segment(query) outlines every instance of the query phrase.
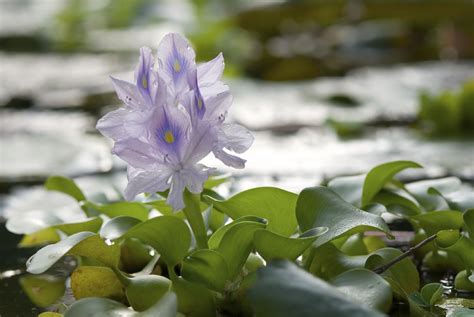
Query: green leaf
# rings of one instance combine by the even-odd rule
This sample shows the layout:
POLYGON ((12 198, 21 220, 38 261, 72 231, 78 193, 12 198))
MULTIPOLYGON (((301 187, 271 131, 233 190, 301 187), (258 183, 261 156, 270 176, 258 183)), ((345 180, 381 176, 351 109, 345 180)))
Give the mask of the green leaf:
POLYGON ((256 282, 249 292, 249 296, 254 310, 255 316, 260 317, 296 317, 319 316, 344 317, 348 316, 355 317, 376 317, 384 315, 357 303, 347 299, 347 296, 336 288, 300 269, 291 262, 278 260, 270 263, 267 267, 261 269, 257 272, 258 277, 256 282))
POLYGON ((42 212, 43 213, 36 213, 32 216, 26 217, 11 217, 7 220, 6 225, 7 230, 13 233, 18 234, 31 234, 43 229, 48 228, 55 225, 63 222, 63 220, 58 217, 54 215, 42 212))
POLYGON ((49 190, 58 191, 67 194, 75 199, 79 202, 85 201, 86 197, 81 190, 75 183, 72 179, 66 177, 60 176, 51 176, 46 180, 45 184, 45 188, 49 190))
POLYGON ((474 292, 474 281, 471 281, 469 277, 471 276, 471 273, 468 274, 467 270, 462 270, 455 276, 454 286, 457 291, 474 292))
POLYGON ((214 232, 210 238, 209 237, 208 244, 210 249, 216 249, 219 245, 223 237, 228 230, 234 226, 241 222, 253 222, 260 223, 264 225, 268 224, 267 223, 266 219, 254 216, 245 216, 240 218, 239 218, 228 224, 220 228, 215 232, 214 232))
POLYGON ((410 161, 394 161, 379 165, 371 169, 367 175, 364 182, 362 194, 361 205, 364 206, 372 201, 376 194, 382 189, 384 185, 392 179, 396 174, 405 169, 410 168, 421 168, 422 166, 417 163, 410 161))
POLYGON ((474 241, 461 234, 456 230, 443 230, 437 233, 437 237, 435 241, 438 247, 442 248, 444 250, 456 253, 462 260, 467 270, 471 271, 472 275, 468 278, 474 283, 474 252, 471 251, 474 250, 474 241))
POLYGON ((366 269, 361 268, 357 268, 345 272, 337 276, 331 283, 334 286, 340 291, 355 301, 374 309, 386 313, 390 310, 393 296, 390 284, 377 274, 366 269))
POLYGON ((181 272, 181 276, 188 281, 203 285, 210 289, 217 291, 223 291, 226 283, 229 277, 229 274, 226 262, 220 253, 213 250, 203 249, 194 252, 185 258, 182 265, 181 272))
POLYGON ((71 249, 82 241, 94 235, 94 233, 90 232, 79 232, 81 233, 74 234, 63 240, 51 245, 49 245, 41 249, 28 259, 26 264, 28 272, 35 274, 39 274, 44 272, 48 269, 55 263, 71 249))
POLYGON ((421 213, 421 207, 414 197, 413 198, 410 194, 403 190, 390 188, 392 189, 383 189, 379 192, 375 196, 372 201, 386 206, 388 212, 398 215, 410 217, 421 213))
POLYGON ((51 305, 57 302, 64 294, 66 289, 65 282, 65 278, 49 275, 43 274, 45 275, 25 275, 20 277, 19 282, 22 289, 31 301, 37 306, 42 307, 46 307, 51 305))
POLYGON ((128 301, 133 308, 138 311, 144 311, 150 308, 171 290, 171 281, 165 277, 157 275, 143 275, 131 278, 127 278, 128 281, 125 290, 128 301))
POLYGON ((160 254, 162 259, 170 266, 173 266, 179 263, 185 256, 188 252, 191 242, 191 235, 188 227, 184 221, 174 216, 161 216, 159 217, 153 218, 141 223, 130 229, 127 233, 123 235, 123 238, 134 237, 151 246, 160 254))
POLYGON ((102 219, 99 217, 93 217, 83 221, 67 223, 60 224, 53 226, 55 228, 61 231, 67 235, 71 235, 76 233, 85 231, 94 232, 98 232, 102 224, 102 219))
POLYGON ((274 259, 284 259, 295 260, 320 236, 329 230, 325 227, 320 228, 313 228, 303 234, 297 238, 289 238, 264 229, 256 231, 254 237, 254 245, 259 254, 267 261, 274 259))
MULTIPOLYGON (((416 267, 412 261, 408 258, 407 257, 389 268, 389 269, 382 273, 382 275, 390 284, 394 293, 400 296, 398 297, 405 298, 408 293, 409 294, 416 292, 420 286, 420 278, 416 267)), ((387 263, 393 259, 401 255, 403 251, 393 248, 383 248, 376 251, 369 256, 365 264, 365 267, 372 270, 387 263)))
POLYGON ((346 201, 356 206, 360 206, 363 186, 366 175, 362 174, 363 175, 348 176, 338 177, 333 179, 328 183, 328 187, 342 197, 346 201))
POLYGON ((56 243, 45 247, 41 249, 28 259, 27 264, 27 271, 34 274, 39 274, 44 272, 48 269, 62 257, 67 254, 87 257, 98 261, 107 266, 114 267, 118 265, 120 254, 120 246, 116 244, 110 246, 105 243, 98 235, 91 232, 81 232, 72 235, 67 238, 56 243))
POLYGON ((105 225, 101 228, 100 232, 100 236, 104 239, 114 240, 117 239, 123 235, 131 228, 142 222, 136 218, 125 216, 119 216, 112 219, 105 223, 105 225))
POLYGON ((297 201, 296 214, 300 229, 306 231, 312 228, 319 227, 325 227, 330 228, 328 232, 320 237, 315 241, 315 245, 319 246, 339 237, 369 230, 378 230, 389 234, 389 228, 381 217, 363 211, 346 202, 335 193, 326 187, 311 187, 303 190, 300 194, 297 201))
POLYGON ((114 268, 118 266, 120 259, 120 244, 115 244, 109 245, 97 234, 92 236, 85 239, 73 247, 68 253, 68 254, 85 257, 91 259, 98 261, 102 264, 111 268, 114 268))
POLYGON ((205 199, 217 209, 234 219, 251 215, 260 217, 268 220, 268 225, 267 229, 284 236, 289 236, 295 232, 297 224, 294 211, 297 198, 296 194, 278 188, 268 187, 260 187, 241 192, 230 198, 224 201, 215 199, 209 196, 205 196, 205 199))
POLYGON ((88 297, 100 297, 113 299, 119 301, 123 301, 125 298, 124 290, 120 281, 109 267, 93 266, 81 266, 74 271, 71 276, 71 287, 75 300, 88 297))
POLYGON ((228 173, 226 174, 215 175, 210 177, 205 181, 204 186, 205 189, 211 189, 217 187, 222 184, 227 182, 230 181, 231 177, 231 174, 228 173))
POLYGON ((474 209, 471 209, 464 212, 463 217, 464 222, 467 230, 472 240, 473 238, 474 240, 474 209))
POLYGON ((103 205, 94 204, 90 202, 87 203, 89 206, 101 213, 106 215, 111 218, 114 218, 120 216, 126 216, 135 218, 139 220, 144 221, 148 219, 149 210, 144 204, 137 202, 128 202, 122 201, 124 202, 119 202, 103 205))
POLYGON ((178 311, 188 317, 212 317, 216 316, 216 308, 214 296, 212 292, 206 288, 198 284, 192 283, 187 281, 182 278, 175 278, 172 285, 173 291, 178 295, 178 311))
POLYGON ((458 211, 448 210, 444 210, 442 211, 434 211, 418 215, 411 218, 416 221, 419 225, 426 233, 429 236, 433 235, 437 233, 442 230, 453 229, 458 230, 462 228, 463 224, 463 217, 462 213, 458 211))
POLYGON ((95 317, 176 317, 177 309, 177 296, 172 292, 170 292, 162 297, 160 301, 147 310, 142 312, 136 312, 130 309, 126 306, 110 299, 100 298, 87 298, 77 301, 71 305, 64 315, 64 317, 82 317, 86 316, 95 317))
POLYGON ((253 238, 256 231, 260 229, 265 228, 265 224, 257 222, 245 221, 240 221, 228 229, 224 234, 216 249, 222 256, 225 260, 227 264, 229 276, 231 280, 238 274, 245 263, 253 247, 253 238))
POLYGON ((311 273, 323 279, 328 280, 332 279, 342 273, 355 268, 363 268, 367 259, 368 255, 356 256, 350 256, 345 254, 332 243, 328 243, 314 249, 314 257, 310 265, 309 270, 311 273))
POLYGON ((456 191, 460 188, 461 182, 458 178, 454 177, 449 177, 445 178, 430 180, 425 180, 409 183, 405 185, 406 190, 416 198, 419 203, 423 206, 426 211, 439 210, 445 210, 450 209, 447 203, 444 198, 438 195, 433 195, 433 191, 429 191, 430 188, 433 188, 440 192, 444 192, 444 193, 456 191))
POLYGON ((421 290, 421 295, 424 301, 430 306, 432 306, 442 298, 443 290, 443 286, 439 283, 430 283, 425 285, 424 285, 421 290))
POLYGON ((53 228, 49 227, 30 234, 24 235, 18 246, 22 248, 32 247, 37 246, 54 243, 58 242, 60 239, 58 232, 53 228))

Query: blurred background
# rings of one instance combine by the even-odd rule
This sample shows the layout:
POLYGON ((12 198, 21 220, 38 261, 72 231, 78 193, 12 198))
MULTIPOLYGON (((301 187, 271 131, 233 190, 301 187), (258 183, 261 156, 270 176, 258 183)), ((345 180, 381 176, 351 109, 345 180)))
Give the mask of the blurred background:
MULTIPOLYGON (((209 158, 208 163, 217 166, 224 172, 232 172, 237 181, 223 190, 230 192, 256 186, 278 186, 293 191, 324 182, 331 177, 365 172, 377 163, 399 159, 414 160, 425 166, 424 170, 403 175, 409 179, 433 178, 454 175, 469 183, 474 183, 474 4, 471 0, 319 0, 307 1, 232 0, 0 0, 0 216, 7 218, 31 209, 74 210, 69 201, 47 193, 39 187, 49 174, 73 176, 88 196, 98 200, 117 199, 126 182, 125 165, 110 154, 111 143, 95 130, 96 119, 119 105, 108 76, 131 79, 140 46, 155 48, 167 32, 179 32, 188 37, 196 50, 198 61, 207 61, 222 51, 226 60, 225 82, 230 85, 235 100, 229 118, 252 129, 256 138, 254 145, 244 156, 249 161, 245 170, 233 171, 209 158)), ((0 252, 11 254, 0 261, 0 316, 36 316, 45 302, 32 303, 18 286, 17 276, 23 272, 25 259, 32 250, 15 249, 19 238, 7 233, 2 224, 0 252)))

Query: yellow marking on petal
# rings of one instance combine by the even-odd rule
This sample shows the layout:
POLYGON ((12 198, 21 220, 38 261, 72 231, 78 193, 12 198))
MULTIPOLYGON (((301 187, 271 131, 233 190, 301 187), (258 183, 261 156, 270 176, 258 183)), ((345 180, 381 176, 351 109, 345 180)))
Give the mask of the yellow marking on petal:
POLYGON ((175 72, 180 72, 181 68, 181 65, 177 59, 175 59, 173 66, 175 72))
POLYGON ((143 88, 147 89, 148 85, 147 79, 144 77, 143 77, 141 82, 143 87, 143 88))
POLYGON ((203 105, 203 102, 201 98, 198 98, 198 108, 201 109, 202 109, 203 105))
POLYGON ((174 136, 170 130, 167 130, 165 133, 164 137, 165 141, 169 144, 172 144, 175 140, 174 136))

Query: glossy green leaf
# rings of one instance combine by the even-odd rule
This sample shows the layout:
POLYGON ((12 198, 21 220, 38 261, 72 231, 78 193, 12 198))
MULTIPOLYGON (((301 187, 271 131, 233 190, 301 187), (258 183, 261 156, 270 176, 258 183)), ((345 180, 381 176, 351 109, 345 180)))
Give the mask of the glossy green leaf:
POLYGON ((59 313, 51 312, 44 312, 40 314, 39 313, 38 317, 63 317, 64 315, 59 313))
POLYGON ((277 188, 269 187, 260 187, 241 192, 230 198, 224 201, 218 200, 209 196, 205 196, 206 200, 217 209, 234 219, 251 215, 260 217, 268 220, 268 225, 267 229, 284 236, 289 236, 295 232, 297 224, 295 214, 295 207, 297 195, 293 193, 277 188))
POLYGON ((254 237, 254 245, 259 254, 267 261, 274 259, 284 259, 295 260, 320 236, 329 230, 325 227, 313 228, 296 238, 289 238, 264 229, 256 231, 254 237))
POLYGON ((315 241, 315 245, 318 246, 344 235, 348 235, 369 230, 378 230, 389 234, 389 228, 381 217, 363 211, 346 202, 335 193, 326 187, 311 187, 303 190, 300 194, 297 201, 296 214, 300 229, 306 231, 312 228, 319 227, 325 227, 330 228, 328 232, 320 237, 315 241))
POLYGON ((119 216, 112 219, 105 223, 105 225, 101 228, 100 232, 100 236, 105 239, 113 240, 117 239, 126 233, 129 229, 142 222, 136 218, 132 217, 124 216, 119 216))
POLYGON ((217 187, 222 184, 230 181, 231 177, 231 174, 222 174, 218 175, 214 175, 210 177, 205 181, 204 186, 205 189, 211 189, 217 187))
POLYGON ((45 247, 41 249, 28 259, 27 264, 27 271, 34 274, 39 274, 44 272, 48 269, 55 263, 71 249, 82 241, 94 235, 94 233, 90 232, 81 232, 76 234, 72 235, 67 238, 56 243, 45 247))
POLYGON ((47 179, 45 183, 45 187, 49 190, 59 191, 68 195, 72 197, 79 202, 87 200, 83 193, 73 180, 69 178, 61 176, 52 176, 47 179))
POLYGON ((103 205, 94 204, 89 202, 88 203, 91 207, 101 213, 106 215, 111 218, 122 216, 126 216, 135 218, 139 220, 143 221, 148 219, 149 210, 144 204, 137 202, 130 202, 122 201, 119 202, 103 205))
POLYGON ((332 279, 344 272, 356 268, 363 268, 367 259, 368 255, 356 256, 350 256, 345 254, 331 243, 328 243, 319 247, 314 250, 314 256, 309 266, 309 272, 323 279, 328 280, 332 279))
MULTIPOLYGON (((176 216, 179 214, 177 213, 173 212, 173 208, 166 202, 166 199, 160 199, 162 200, 158 200, 147 202, 146 204, 157 210, 159 212, 164 215, 174 215, 176 216)), ((178 213, 181 214, 182 216, 182 211, 181 213, 178 213)))
MULTIPOLYGON (((139 240, 135 238, 124 238, 120 243, 120 256, 121 270, 128 273, 137 272, 142 270, 148 265, 152 262, 153 257, 152 255, 154 252, 152 247, 147 245, 143 243, 139 240)), ((151 273, 153 269, 152 267, 151 270, 147 274, 151 273)))
POLYGON ((328 187, 335 192, 340 196, 346 201, 356 206, 360 206, 361 202, 362 192, 364 182, 366 175, 362 174, 363 175, 348 176, 338 177, 333 179, 328 183, 328 187))
POLYGON ((58 242, 60 239, 58 232, 53 228, 49 227, 30 234, 25 235, 20 242, 18 246, 22 248, 32 247, 37 246, 54 243, 58 242))
POLYGON ((363 268, 357 268, 345 272, 339 275, 330 283, 349 298, 361 304, 382 312, 387 312, 390 310, 392 302, 392 290, 389 283, 376 273, 363 268))
POLYGON ((456 253, 463 261, 466 269, 471 271, 471 275, 468 277, 474 284, 474 241, 468 238, 456 230, 443 230, 437 233, 437 237, 435 241, 438 246, 444 250, 456 253))
POLYGON ((83 221, 67 223, 59 224, 53 227, 61 231, 67 235, 71 235, 80 232, 85 231, 94 232, 98 232, 101 226, 103 221, 100 217, 95 217, 91 218, 86 219, 88 220, 83 221))
POLYGON ((474 209, 471 209, 464 212, 463 216, 463 220, 465 224, 466 229, 472 239, 474 240, 474 209))
POLYGON ((253 239, 254 235, 257 230, 265 228, 265 224, 257 222, 245 221, 237 222, 237 223, 226 231, 216 249, 216 251, 220 253, 226 262, 228 270, 229 276, 231 280, 238 274, 245 263, 253 247, 253 239))
POLYGON ((420 293, 423 299, 428 305, 433 306, 438 301, 442 298, 443 290, 443 286, 439 283, 430 283, 423 286, 420 293))
POLYGON ((191 240, 191 234, 188 227, 184 221, 174 216, 162 216, 153 218, 139 224, 129 230, 123 237, 126 238, 134 237, 151 246, 160 254, 162 259, 170 266, 173 266, 179 263, 185 256, 190 248, 191 240))
POLYGON ((19 282, 21 287, 23 291, 33 303, 37 306, 42 307, 46 307, 51 305, 57 302, 64 294, 66 289, 65 282, 65 278, 49 275, 28 275, 20 276, 19 282))
POLYGON ((73 247, 68 253, 68 254, 85 257, 99 262, 102 264, 111 268, 114 268, 118 266, 120 258, 120 244, 113 244, 111 245, 107 243, 97 234, 92 236, 85 239, 73 247))
POLYGON ((421 168, 420 164, 410 161, 394 161, 379 165, 371 169, 367 175, 364 182, 362 194, 361 205, 363 206, 371 202, 377 193, 382 189, 384 185, 392 179, 396 174, 405 169, 410 168, 421 168))
POLYGON ((443 198, 447 203, 450 208, 454 210, 463 211, 474 208, 474 190, 470 189, 464 189, 457 191, 444 193, 439 190, 435 188, 429 188, 428 193, 433 195, 437 195, 443 198))
POLYGON ((459 179, 455 177, 449 177, 445 178, 430 180, 425 180, 409 183, 405 185, 408 192, 411 193, 424 208, 424 209, 428 211, 437 210, 445 210, 450 209, 449 206, 443 197, 434 194, 429 192, 429 189, 432 188, 445 193, 456 191, 460 188, 461 183, 459 179))
POLYGON ((165 277, 157 275, 144 275, 126 279, 128 280, 125 291, 128 301, 133 308, 138 311, 144 311, 150 308, 171 290, 171 281, 165 277))
POLYGON ((270 263, 267 267, 260 269, 257 273, 258 278, 256 282, 249 292, 249 295, 256 317, 296 317, 319 316, 344 317, 348 316, 355 317, 378 317, 384 315, 380 313, 356 302, 350 301, 345 294, 341 292, 336 288, 300 269, 292 263, 287 261, 278 260, 270 263))
POLYGON ((229 277, 229 274, 226 262, 221 254, 213 250, 203 249, 194 252, 185 258, 182 264, 181 272, 181 276, 188 281, 203 285, 210 289, 217 291, 223 291, 226 283, 229 277))
MULTIPOLYGON (((419 274, 415 265, 408 257, 393 265, 387 270, 381 274, 390 284, 394 293, 395 293, 402 298, 406 297, 406 294, 410 294, 418 291, 420 284, 420 279, 419 274)), ((384 264, 401 255, 403 251, 393 248, 384 248, 376 251, 369 256, 365 264, 365 267, 372 270, 379 267, 384 264)))
POLYGON ((210 238, 209 237, 208 244, 210 249, 216 249, 219 245, 223 237, 227 231, 236 225, 240 222, 253 222, 260 223, 264 225, 268 224, 267 223, 266 219, 254 216, 245 216, 240 218, 239 218, 228 224, 220 228, 215 232, 214 232, 210 238))
POLYGON ((216 316, 216 305, 213 293, 208 289, 198 284, 192 283, 187 281, 182 278, 177 278, 173 280, 172 290, 177 294, 178 300, 178 311, 188 317, 212 317, 216 316))
POLYGON ((172 292, 170 292, 162 297, 160 301, 147 310, 142 312, 136 312, 130 309, 126 306, 110 299, 100 298, 87 298, 77 301, 71 305, 64 315, 64 317, 82 317, 86 316, 91 317, 176 317, 177 309, 177 296, 172 292))
POLYGON ((470 292, 474 292, 474 282, 470 278, 471 274, 466 271, 468 270, 462 270, 455 276, 454 286, 456 290, 461 291, 470 292))
POLYGON ((410 194, 403 190, 390 188, 392 189, 383 189, 374 196, 373 201, 374 202, 382 204, 386 207, 388 212, 398 215, 405 216, 413 216, 421 213, 421 207, 414 197, 413 198, 410 194))
POLYGON ((441 211, 434 211, 427 213, 422 214, 412 217, 426 233, 429 236, 433 235, 442 230, 453 229, 458 230, 462 228, 463 224, 463 215, 460 211, 446 210, 441 211))
POLYGON ((74 297, 76 300, 89 297, 99 297, 108 298, 119 301, 123 301, 125 297, 124 290, 120 281, 109 267, 93 266, 81 266, 74 271, 71 276, 71 287, 74 297))

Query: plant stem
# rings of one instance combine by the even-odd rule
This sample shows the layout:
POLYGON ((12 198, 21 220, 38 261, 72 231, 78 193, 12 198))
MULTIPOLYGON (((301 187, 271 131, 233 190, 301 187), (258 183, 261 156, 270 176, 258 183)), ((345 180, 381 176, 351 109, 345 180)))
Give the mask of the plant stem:
POLYGON ((412 254, 418 249, 429 243, 435 239, 436 239, 437 235, 436 234, 427 238, 416 245, 408 249, 407 251, 388 262, 372 270, 376 273, 380 274, 384 272, 394 265, 407 257, 412 254))
POLYGON ((199 249, 208 249, 207 235, 205 226, 200 207, 200 198, 199 194, 193 194, 187 190, 185 190, 184 195, 185 207, 183 211, 190 225, 196 239, 197 247, 199 249))

